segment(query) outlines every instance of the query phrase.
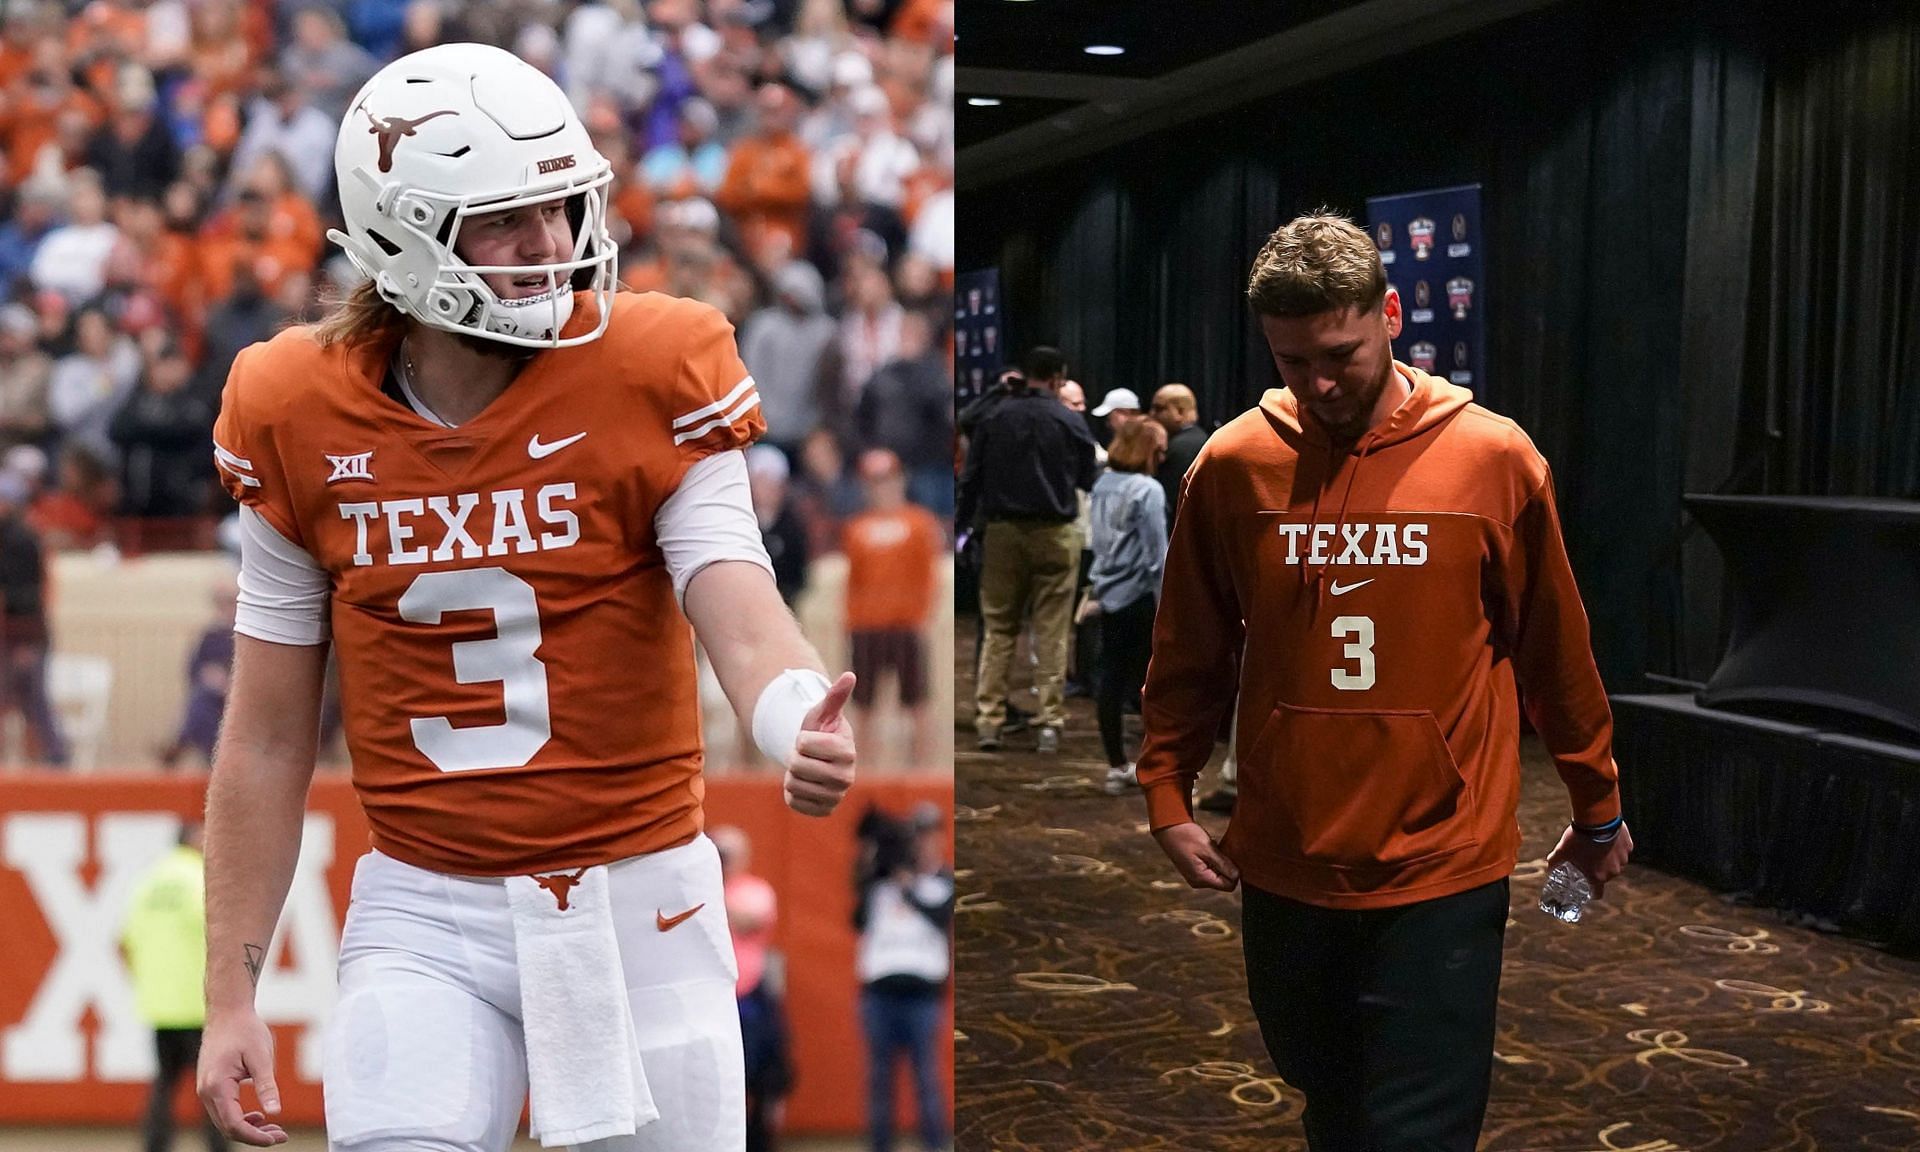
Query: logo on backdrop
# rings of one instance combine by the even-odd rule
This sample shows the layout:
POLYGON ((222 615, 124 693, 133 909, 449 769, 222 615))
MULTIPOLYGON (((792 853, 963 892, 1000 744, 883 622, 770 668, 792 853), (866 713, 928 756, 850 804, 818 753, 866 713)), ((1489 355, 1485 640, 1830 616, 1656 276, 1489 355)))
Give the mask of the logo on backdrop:
POLYGON ((1437 348, 1432 342, 1422 341, 1412 345, 1409 349, 1410 364, 1420 370, 1430 372, 1435 368, 1437 361, 1437 348))
POLYGON ((1413 247, 1416 260, 1424 261, 1430 258, 1434 242, 1435 224, 1430 218, 1420 217, 1411 221, 1407 226, 1409 239, 1413 247))
POLYGON ((1376 227, 1376 241, 1379 248, 1384 251, 1393 248, 1393 232, 1392 223, 1382 220, 1376 227))
POLYGON ((1428 282, 1424 280, 1420 280, 1415 283, 1414 298, 1415 306, 1423 309, 1429 307, 1431 303, 1431 292, 1428 282))
POLYGON ((1454 346, 1453 353, 1455 368, 1466 369, 1470 364, 1470 351, 1467 341, 1457 341, 1454 346))
POLYGON ((1449 305, 1455 320, 1465 320, 1473 302, 1474 284, 1472 280, 1466 277, 1456 277, 1449 280, 1446 285, 1449 305))
POLYGON ((1467 237, 1468 225, 1466 217, 1463 213, 1456 213, 1453 217, 1451 223, 1451 231, 1453 240, 1457 242, 1464 242, 1467 237))

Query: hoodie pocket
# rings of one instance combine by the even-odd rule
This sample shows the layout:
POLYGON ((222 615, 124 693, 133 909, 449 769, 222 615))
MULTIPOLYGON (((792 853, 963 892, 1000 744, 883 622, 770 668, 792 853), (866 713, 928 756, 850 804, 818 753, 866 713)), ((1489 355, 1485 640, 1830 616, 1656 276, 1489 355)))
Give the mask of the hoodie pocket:
POLYGON ((1282 703, 1272 712, 1249 756, 1255 771, 1242 774, 1241 789, 1248 838, 1262 840, 1273 837, 1280 852, 1325 866, 1348 868, 1400 866, 1475 846, 1470 791, 1432 714, 1425 710, 1369 711, 1298 708, 1282 703))

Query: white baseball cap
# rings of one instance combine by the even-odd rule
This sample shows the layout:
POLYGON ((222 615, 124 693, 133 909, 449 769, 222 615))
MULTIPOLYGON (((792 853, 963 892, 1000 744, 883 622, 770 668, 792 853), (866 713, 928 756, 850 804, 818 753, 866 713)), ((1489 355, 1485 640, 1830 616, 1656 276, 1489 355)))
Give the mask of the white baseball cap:
POLYGON ((1138 411, 1143 407, 1137 394, 1132 389, 1119 388, 1111 390, 1106 394, 1101 403, 1091 414, 1097 417, 1104 416, 1116 410, 1128 409, 1138 411))

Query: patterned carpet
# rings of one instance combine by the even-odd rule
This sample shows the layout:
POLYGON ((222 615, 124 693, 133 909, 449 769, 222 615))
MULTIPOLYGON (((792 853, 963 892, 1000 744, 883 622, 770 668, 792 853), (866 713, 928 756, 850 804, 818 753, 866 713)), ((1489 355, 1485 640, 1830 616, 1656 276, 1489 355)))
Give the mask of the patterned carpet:
MULTIPOLYGON (((959 885, 956 1069, 957 1147, 970 1152, 1301 1152, 1300 1096, 1272 1074, 1245 999, 1236 896, 1187 890, 1147 833, 1140 797, 1107 798, 1090 706, 1076 700, 1062 755, 1038 758, 1027 735, 996 756, 973 753, 968 715, 957 717, 956 783, 959 885)), ((1535 742, 1525 751, 1522 862, 1515 875, 1485 1152, 1779 1152, 1920 1149, 1920 964, 1790 924, 1769 911, 1739 906, 1695 884, 1633 866, 1577 926, 1558 924, 1533 907, 1543 878, 1542 859, 1564 826, 1565 793, 1535 742)), ((956 677, 961 708, 971 697, 971 621, 962 620, 956 677)))

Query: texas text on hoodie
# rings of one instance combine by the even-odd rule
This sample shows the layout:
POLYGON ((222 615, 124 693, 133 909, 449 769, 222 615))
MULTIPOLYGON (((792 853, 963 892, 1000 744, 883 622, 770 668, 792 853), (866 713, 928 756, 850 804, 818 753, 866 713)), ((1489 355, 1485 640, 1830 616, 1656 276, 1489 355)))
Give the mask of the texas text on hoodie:
POLYGON ((1519 850, 1518 693, 1570 793, 1574 821, 1600 825, 1619 814, 1610 711, 1590 650, 1588 625, 1561 539, 1547 463, 1516 424, 1471 403, 1468 391, 1396 362, 1413 392, 1388 420, 1340 455, 1288 390, 1279 389, 1213 435, 1186 478, 1185 495, 1170 545, 1144 698, 1145 740, 1137 765, 1155 829, 1190 821, 1189 795, 1239 680, 1238 801, 1222 847, 1248 884, 1292 899, 1336 909, 1388 907, 1463 891, 1510 874, 1519 850))

